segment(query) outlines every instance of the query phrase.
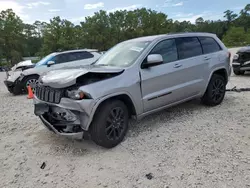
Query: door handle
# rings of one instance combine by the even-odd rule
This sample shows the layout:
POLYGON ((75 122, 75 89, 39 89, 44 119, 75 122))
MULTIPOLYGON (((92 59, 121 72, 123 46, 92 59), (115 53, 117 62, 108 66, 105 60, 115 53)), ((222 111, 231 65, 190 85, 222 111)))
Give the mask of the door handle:
POLYGON ((210 57, 204 57, 204 60, 210 60, 212 58, 210 57))
POLYGON ((174 68, 178 68, 182 66, 181 64, 176 64, 175 63, 174 68))

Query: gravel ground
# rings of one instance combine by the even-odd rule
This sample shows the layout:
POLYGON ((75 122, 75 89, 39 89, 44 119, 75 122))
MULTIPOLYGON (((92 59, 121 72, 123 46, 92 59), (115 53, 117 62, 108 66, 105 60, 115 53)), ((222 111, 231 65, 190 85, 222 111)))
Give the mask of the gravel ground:
MULTIPOLYGON (((33 113, 32 100, 27 100, 25 96, 12 96, 6 89, 3 83, 5 74, 0 73, 0 180, 0 187, 58 187, 62 188, 75 187, 115 187, 119 188, 140 187, 160 188, 185 187, 216 187, 220 188, 229 187, 243 188, 250 187, 250 129, 249 122, 250 92, 237 93, 233 92, 228 92, 222 105, 212 108, 201 106, 197 100, 177 106, 147 117, 139 122, 131 122, 130 129, 126 138, 119 146, 110 150, 99 147, 90 141, 78 141, 60 137, 46 130, 40 121, 33 113), (39 168, 43 162, 47 163, 44 169, 39 168)), ((228 85, 229 89, 234 86, 243 87, 250 87, 250 75, 238 76, 233 75, 228 85)))

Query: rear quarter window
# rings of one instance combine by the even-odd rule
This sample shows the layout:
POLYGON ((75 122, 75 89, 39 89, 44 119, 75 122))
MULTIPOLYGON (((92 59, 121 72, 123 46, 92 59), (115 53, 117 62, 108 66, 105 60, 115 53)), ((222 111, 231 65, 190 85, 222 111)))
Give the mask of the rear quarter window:
POLYGON ((89 52, 85 51, 86 52, 78 52, 77 54, 77 58, 78 60, 85 59, 93 58, 95 56, 89 52))
POLYGON ((81 51, 83 52, 73 52, 69 53, 69 61, 74 61, 86 59, 93 58, 94 56, 94 55, 86 51, 81 51))
POLYGON ((199 37, 199 39, 201 43, 203 50, 203 52, 204 54, 213 53, 221 50, 221 48, 217 42, 211 37, 199 37))
POLYGON ((197 56, 202 55, 202 48, 200 43, 197 37, 184 37, 180 38, 176 38, 176 43, 178 51, 179 59, 184 59, 193 57, 197 56))

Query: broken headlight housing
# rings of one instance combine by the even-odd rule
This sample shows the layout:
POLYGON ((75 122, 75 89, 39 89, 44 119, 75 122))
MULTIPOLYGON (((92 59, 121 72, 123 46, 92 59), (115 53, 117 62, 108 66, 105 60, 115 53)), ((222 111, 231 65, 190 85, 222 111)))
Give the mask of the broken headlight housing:
POLYGON ((19 79, 19 81, 22 81, 25 75, 22 73, 21 72, 19 79))
POLYGON ((233 60, 238 60, 239 59, 239 55, 237 54, 235 54, 233 58, 233 60))
POLYGON ((89 99, 92 97, 87 93, 80 90, 67 90, 66 92, 66 96, 69 98, 76 100, 89 99))

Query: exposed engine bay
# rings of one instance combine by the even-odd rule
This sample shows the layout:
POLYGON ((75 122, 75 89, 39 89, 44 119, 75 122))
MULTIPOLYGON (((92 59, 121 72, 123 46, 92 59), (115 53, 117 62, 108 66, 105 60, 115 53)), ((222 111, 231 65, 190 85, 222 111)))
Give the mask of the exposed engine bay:
POLYGON ((90 72, 86 74, 81 76, 76 79, 76 85, 79 86, 87 85, 93 83, 103 80, 111 78, 121 74, 123 72, 115 73, 100 73, 90 72))
POLYGON ((43 86, 48 86, 55 89, 60 89, 67 88, 73 86, 82 86, 93 83, 99 81, 107 79, 120 75, 124 70, 123 68, 103 67, 98 66, 100 67, 92 67, 68 69, 60 69, 51 71, 40 77, 40 82, 41 82, 43 86))
POLYGON ((248 47, 241 48, 235 55, 233 59, 232 66, 233 66, 233 70, 236 75, 240 75, 244 74, 245 71, 249 71, 250 69, 250 46, 246 46, 248 47))
MULTIPOLYGON (((99 72, 87 72, 87 73, 80 76, 75 79, 75 82, 72 82, 72 84, 67 84, 70 86, 60 88, 56 88, 52 86, 45 85, 41 82, 37 85, 35 93, 37 98, 43 101, 52 103, 56 103, 56 104, 60 103, 62 97, 68 97, 68 95, 67 93, 78 89, 78 88, 82 86, 91 84, 96 82, 114 77, 119 75, 124 71, 119 71, 121 72, 113 72, 109 73, 99 72)), ((89 93, 85 93, 85 97, 90 98, 92 97, 87 94, 89 93)))

